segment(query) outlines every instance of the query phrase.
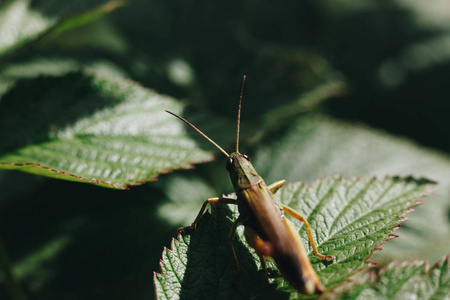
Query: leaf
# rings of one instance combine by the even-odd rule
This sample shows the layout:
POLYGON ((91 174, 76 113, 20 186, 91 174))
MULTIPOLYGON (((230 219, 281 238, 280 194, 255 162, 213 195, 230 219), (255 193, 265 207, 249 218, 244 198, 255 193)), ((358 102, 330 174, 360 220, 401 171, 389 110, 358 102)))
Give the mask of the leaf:
POLYGON ((447 212, 449 208, 448 200, 450 196, 450 156, 425 148, 405 139, 363 126, 341 121, 324 116, 317 116, 300 117, 281 135, 275 135, 270 140, 270 144, 264 145, 259 144, 257 150, 252 156, 255 168, 262 177, 268 182, 285 179, 289 182, 301 179, 309 182, 315 179, 335 174, 342 174, 347 177, 362 175, 383 177, 387 175, 426 177, 438 182, 433 195, 429 197, 426 205, 422 206, 412 214, 413 220, 409 222, 398 231, 402 237, 385 246, 389 251, 381 251, 381 255, 394 255, 412 257, 425 257, 429 259, 436 260, 448 251, 447 239, 450 234, 447 212), (431 246, 436 251, 429 251, 431 246))
MULTIPOLYGON (((235 215, 228 208, 219 206, 214 208, 213 215, 206 214, 200 223, 198 228, 190 234, 179 235, 177 240, 172 241, 171 249, 164 249, 161 264, 161 274, 154 273, 154 279, 157 299, 211 299, 212 295, 217 299, 287 299, 287 295, 264 284, 264 278, 262 274, 257 272, 257 266, 252 255, 242 242, 234 243, 239 259, 241 270, 236 286, 230 286, 234 274, 235 268, 229 249, 226 237, 230 230, 235 215)), ((240 237, 242 240, 242 230, 240 230, 240 237)))
POLYGON ((7 54, 29 43, 37 40, 45 35, 55 35, 74 27, 80 26, 105 14, 119 7, 124 5, 124 1, 114 1, 96 0, 87 2, 81 1, 66 2, 56 1, 50 1, 40 2, 39 4, 33 3, 29 0, 13 0, 3 4, 0 8, 0 56, 7 54))
MULTIPOLYGON (((356 177, 349 179, 338 177, 330 177, 313 182, 310 186, 301 182, 290 184, 280 190, 276 195, 285 204, 297 210, 309 220, 319 251, 327 255, 336 255, 336 263, 323 262, 311 254, 311 248, 304 227, 300 227, 300 233, 308 251, 310 259, 319 276, 328 289, 345 282, 349 275, 368 265, 367 258, 377 249, 378 245, 390 239, 390 234, 399 223, 405 220, 404 213, 412 206, 417 204, 419 199, 429 193, 430 181, 410 178, 389 178, 381 179, 356 177)), ((181 235, 172 244, 172 249, 164 251, 161 266, 161 274, 155 274, 155 282, 158 299, 178 299, 176 295, 184 299, 207 299, 213 296, 226 299, 248 299, 254 297, 273 299, 273 294, 269 295, 269 291, 280 293, 284 291, 296 292, 277 279, 268 287, 264 286, 263 274, 258 269, 258 259, 244 241, 241 227, 238 235, 240 239, 233 242, 242 268, 235 288, 231 286, 230 282, 234 274, 234 264, 226 242, 229 229, 236 217, 237 209, 232 206, 232 211, 222 206, 214 206, 212 216, 205 217, 196 231, 181 235)), ((277 278, 276 271, 270 270, 270 278, 277 278)))
POLYGON ((78 65, 72 61, 57 61, 52 64, 40 61, 16 69, 16 73, 9 69, 9 74, 22 74, 29 68, 38 77, 18 80, 18 75, 13 78, 7 93, 0 102, 0 169, 14 169, 61 179, 99 184, 106 187, 121 188, 153 179, 160 173, 169 171, 175 168, 190 168, 192 163, 211 160, 213 155, 203 150, 190 136, 189 129, 181 122, 165 113, 165 108, 181 114, 183 106, 170 97, 160 95, 127 79, 115 69, 105 64, 94 64, 88 67, 78 65), (38 76, 45 73, 45 66, 50 66, 50 76, 38 76))
POLYGON ((450 295, 450 265, 449 267, 450 256, 446 256, 438 261, 434 266, 430 267, 426 261, 415 261, 411 262, 407 261, 401 263, 393 262, 386 267, 379 270, 374 270, 364 276, 355 283, 347 284, 341 292, 329 295, 326 299, 437 299, 448 299, 450 295))

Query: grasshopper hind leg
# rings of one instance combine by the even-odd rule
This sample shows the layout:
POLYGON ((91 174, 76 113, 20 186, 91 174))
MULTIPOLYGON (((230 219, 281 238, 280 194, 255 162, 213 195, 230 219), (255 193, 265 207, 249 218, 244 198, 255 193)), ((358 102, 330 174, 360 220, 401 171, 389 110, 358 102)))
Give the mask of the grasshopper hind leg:
POLYGON ((323 260, 327 260, 329 259, 333 261, 337 258, 331 255, 325 255, 321 254, 318 250, 315 242, 312 235, 309 223, 306 218, 301 215, 300 213, 293 209, 287 206, 282 204, 281 206, 284 212, 288 213, 290 215, 295 218, 299 221, 303 223, 307 232, 309 240, 310 240, 313 251, 316 257, 317 257, 323 260))
POLYGON ((244 231, 246 239, 248 243, 256 252, 260 260, 262 269, 263 269, 266 284, 268 285, 269 283, 265 259, 264 257, 271 257, 273 253, 273 248, 272 244, 261 239, 254 230, 250 227, 245 227, 244 231))
MULTIPOLYGON (((324 255, 320 253, 319 252, 316 245, 312 235, 309 223, 306 218, 303 217, 300 213, 293 209, 285 205, 281 204, 281 207, 283 211, 289 214, 304 224, 315 255, 319 258, 323 260, 327 260, 329 259, 334 261, 335 257, 331 255, 324 255)), ((286 180, 280 180, 268 186, 269 190, 274 194, 282 187, 286 184, 286 180)))

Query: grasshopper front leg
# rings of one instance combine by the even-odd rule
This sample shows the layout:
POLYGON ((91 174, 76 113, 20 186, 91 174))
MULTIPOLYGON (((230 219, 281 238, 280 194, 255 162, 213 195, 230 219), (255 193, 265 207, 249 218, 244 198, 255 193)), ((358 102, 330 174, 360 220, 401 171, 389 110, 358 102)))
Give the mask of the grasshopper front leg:
POLYGON ((335 257, 331 255, 324 255, 318 252, 318 250, 313 238, 310 227, 309 223, 306 218, 303 217, 300 213, 293 209, 285 205, 281 204, 283 211, 291 215, 291 216, 304 223, 313 251, 315 255, 316 256, 321 259, 324 260, 330 259, 334 261, 335 257))
MULTIPOLYGON (((187 230, 195 229, 203 216, 205 211, 208 204, 212 205, 215 204, 230 204, 237 205, 237 200, 232 198, 228 198, 222 197, 223 198, 216 197, 210 198, 205 201, 202 206, 196 218, 193 223, 189 226, 179 228, 176 232, 180 233, 187 230)), ((235 235, 236 229, 240 225, 241 221, 240 217, 238 217, 233 224, 228 237, 228 242, 234 261, 236 268, 235 274, 231 283, 234 284, 239 273, 240 268, 236 253, 232 244, 232 241, 235 235)))
POLYGON ((188 230, 195 229, 203 216, 205 211, 208 204, 212 205, 215 204, 230 204, 237 205, 237 201, 235 199, 231 198, 227 198, 223 197, 219 198, 220 197, 213 197, 215 198, 210 198, 205 201, 202 206, 196 218, 193 223, 189 226, 183 227, 177 229, 177 233, 180 233, 186 230, 188 230))

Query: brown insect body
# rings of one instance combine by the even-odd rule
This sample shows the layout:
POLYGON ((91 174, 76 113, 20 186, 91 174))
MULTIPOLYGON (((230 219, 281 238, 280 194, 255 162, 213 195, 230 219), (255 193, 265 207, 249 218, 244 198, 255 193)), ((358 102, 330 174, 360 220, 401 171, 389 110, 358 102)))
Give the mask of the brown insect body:
POLYGON ((262 257, 272 257, 284 278, 296 289, 303 294, 322 293, 324 289, 310 262, 298 232, 289 220, 285 218, 283 210, 276 201, 272 193, 262 178, 257 173, 250 162, 248 156, 236 152, 231 154, 227 164, 227 169, 230 174, 231 181, 233 182, 237 197, 237 203, 241 218, 241 222, 248 231, 250 227, 256 233, 256 237, 254 235, 246 236, 248 242, 257 252, 262 257), (256 238, 262 239, 257 244, 253 240, 256 238))

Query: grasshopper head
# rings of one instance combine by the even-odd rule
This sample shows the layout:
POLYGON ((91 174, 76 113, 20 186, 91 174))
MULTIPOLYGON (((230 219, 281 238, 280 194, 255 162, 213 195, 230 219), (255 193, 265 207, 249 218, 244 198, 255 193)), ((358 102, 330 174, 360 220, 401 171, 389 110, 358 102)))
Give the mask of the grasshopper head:
POLYGON ((226 168, 230 175, 230 177, 236 191, 244 189, 253 186, 261 181, 261 177, 258 175, 250 161, 250 159, 248 155, 237 152, 233 152, 229 157, 226 166, 226 168))

